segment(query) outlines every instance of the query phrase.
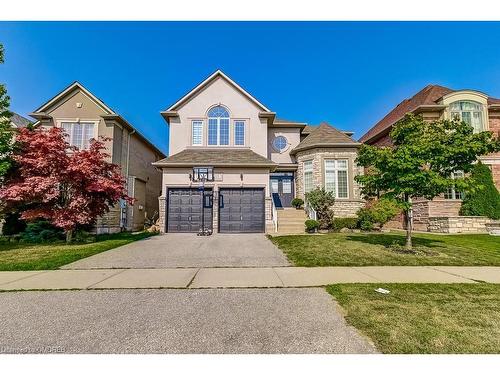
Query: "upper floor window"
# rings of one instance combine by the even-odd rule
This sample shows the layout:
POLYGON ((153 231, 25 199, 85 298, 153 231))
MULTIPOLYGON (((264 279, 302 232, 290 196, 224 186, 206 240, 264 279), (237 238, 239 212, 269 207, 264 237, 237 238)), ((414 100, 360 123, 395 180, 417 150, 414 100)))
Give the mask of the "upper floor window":
POLYGON ((229 123, 230 123, 228 111, 224 107, 220 106, 215 106, 208 111, 208 145, 229 145, 229 123))
POLYGON ((348 198, 348 180, 347 176, 348 162, 347 160, 335 160, 329 159, 325 161, 325 190, 333 193, 336 198, 348 198))
POLYGON ((482 105, 476 102, 470 101, 458 101, 450 104, 450 108, 451 118, 460 120, 465 122, 473 127, 475 133, 480 132, 484 130, 483 121, 483 112, 482 105))
POLYGON ((241 146, 245 145, 245 122, 243 121, 238 120, 234 122, 234 144, 238 146, 241 146))
POLYGON ((90 144, 90 140, 94 137, 95 123, 89 122, 62 122, 61 127, 64 131, 67 137, 67 140, 70 145, 78 148, 79 149, 88 149, 90 144))
POLYGON ((203 122, 200 120, 195 120, 193 121, 192 122, 192 145, 202 145, 203 143, 203 122))
POLYGON ((280 135, 274 138, 272 144, 274 149, 277 151, 281 153, 281 152, 285 151, 288 146, 288 142, 286 137, 280 135))

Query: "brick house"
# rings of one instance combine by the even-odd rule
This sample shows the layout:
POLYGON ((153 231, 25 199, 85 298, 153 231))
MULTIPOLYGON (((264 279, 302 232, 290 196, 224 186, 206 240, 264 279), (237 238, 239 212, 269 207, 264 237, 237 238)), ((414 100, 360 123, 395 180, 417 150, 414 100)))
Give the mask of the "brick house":
MULTIPOLYGON (((496 137, 500 135, 500 99, 491 97, 484 93, 473 90, 455 90, 437 85, 428 85, 410 98, 404 100, 378 122, 365 134, 360 138, 360 142, 378 146, 391 146, 391 141, 389 134, 393 125, 407 113, 419 114, 425 119, 430 121, 446 118, 458 118, 468 123, 474 127, 474 131, 492 131, 496 137)), ((414 202, 414 225, 417 230, 433 230, 440 226, 443 220, 451 221, 445 218, 458 218, 462 200, 462 193, 451 189, 443 195, 432 200, 420 199, 414 202)), ((500 189, 500 153, 483 156, 479 159, 490 167, 496 187, 500 189)), ((452 222, 459 221, 459 219, 453 219, 452 222)))

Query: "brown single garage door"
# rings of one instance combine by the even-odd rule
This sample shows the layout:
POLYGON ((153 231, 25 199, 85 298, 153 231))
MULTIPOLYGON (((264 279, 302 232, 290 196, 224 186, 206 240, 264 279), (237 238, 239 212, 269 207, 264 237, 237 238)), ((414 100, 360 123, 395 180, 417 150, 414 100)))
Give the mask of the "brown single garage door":
POLYGON ((167 218, 167 232, 198 232, 202 224, 202 197, 204 204, 204 224, 205 228, 212 229, 212 192, 208 191, 202 192, 197 189, 185 188, 168 188, 168 194, 167 209, 168 213, 167 218))
POLYGON ((265 201, 263 188, 221 188, 219 194, 219 231, 222 233, 252 233, 265 231, 265 201))

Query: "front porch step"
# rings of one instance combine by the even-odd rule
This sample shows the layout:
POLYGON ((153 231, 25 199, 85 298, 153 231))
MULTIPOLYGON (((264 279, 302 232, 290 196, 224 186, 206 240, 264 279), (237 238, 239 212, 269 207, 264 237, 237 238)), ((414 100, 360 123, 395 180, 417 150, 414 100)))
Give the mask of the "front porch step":
POLYGON ((305 227, 304 223, 308 218, 304 210, 298 210, 294 208, 288 208, 277 211, 278 225, 278 232, 274 232, 277 234, 301 234, 305 232, 305 227))

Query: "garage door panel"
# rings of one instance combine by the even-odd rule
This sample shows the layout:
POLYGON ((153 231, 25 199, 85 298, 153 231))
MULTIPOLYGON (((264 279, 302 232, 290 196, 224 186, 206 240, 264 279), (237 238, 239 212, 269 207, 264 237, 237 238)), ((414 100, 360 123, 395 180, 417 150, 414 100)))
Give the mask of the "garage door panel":
MULTIPOLYGON (((168 201, 167 230, 169 232, 198 232, 201 226, 202 218, 202 210, 201 206, 203 193, 197 189, 183 188, 173 188, 168 190, 168 201)), ((204 208, 205 216, 205 227, 212 229, 212 207, 210 206, 204 208)), ((209 191, 204 194, 211 194, 211 192, 209 191)))
POLYGON ((236 233, 249 232, 263 232, 265 223, 264 206, 264 189, 254 188, 221 188, 220 193, 222 197, 222 203, 219 209, 219 228, 220 232, 231 232, 236 233))

